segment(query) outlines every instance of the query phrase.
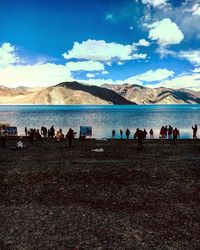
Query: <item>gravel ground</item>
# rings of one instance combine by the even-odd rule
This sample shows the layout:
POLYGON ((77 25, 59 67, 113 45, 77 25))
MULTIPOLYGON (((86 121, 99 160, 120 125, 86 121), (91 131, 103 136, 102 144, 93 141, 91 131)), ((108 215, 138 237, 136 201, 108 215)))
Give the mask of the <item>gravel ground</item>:
POLYGON ((22 250, 44 250, 48 249, 63 250, 83 249, 100 250, 113 249, 117 250, 140 249, 200 249, 200 141, 182 140, 175 145, 171 141, 162 142, 157 140, 144 142, 144 150, 137 152, 137 142, 133 141, 110 140, 106 141, 91 141, 81 142, 76 140, 73 147, 69 148, 66 142, 58 143, 51 141, 40 141, 33 147, 27 144, 28 148, 18 151, 13 149, 16 140, 9 140, 5 149, 0 148, 0 249, 22 250), (96 148, 103 148, 105 152, 91 152, 96 148))

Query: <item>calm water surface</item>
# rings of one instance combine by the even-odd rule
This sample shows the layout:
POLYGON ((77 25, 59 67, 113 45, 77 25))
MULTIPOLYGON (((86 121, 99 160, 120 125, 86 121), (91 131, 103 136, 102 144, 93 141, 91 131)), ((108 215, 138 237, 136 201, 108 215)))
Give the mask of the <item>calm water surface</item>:
POLYGON ((112 129, 115 128, 118 137, 120 128, 125 131, 128 127, 130 129, 133 135, 137 127, 142 129, 146 128, 148 132, 152 127, 156 138, 159 136, 159 130, 162 125, 171 125, 178 128, 181 134, 181 138, 191 138, 192 134, 191 126, 196 123, 200 128, 200 105, 113 105, 104 105, 100 106, 94 105, 57 105, 53 106, 35 105, 0 105, 0 123, 5 122, 18 127, 18 132, 20 135, 24 134, 24 127, 33 128, 39 128, 43 126, 49 127, 53 125, 57 129, 62 128, 65 134, 70 126, 78 132, 79 132, 80 126, 93 126, 93 137, 98 138, 110 138, 112 129))

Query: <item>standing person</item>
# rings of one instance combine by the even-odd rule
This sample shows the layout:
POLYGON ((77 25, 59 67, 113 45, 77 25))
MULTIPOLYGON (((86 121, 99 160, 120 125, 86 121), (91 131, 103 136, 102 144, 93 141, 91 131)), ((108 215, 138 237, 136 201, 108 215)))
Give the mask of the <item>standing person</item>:
POLYGON ((168 139, 172 139, 172 137, 173 129, 171 125, 169 125, 168 132, 168 139))
POLYGON ((160 131, 160 135, 163 141, 165 138, 165 128, 166 127, 162 126, 160 131))
POLYGON ((143 132, 143 139, 146 139, 147 133, 146 129, 144 129, 143 132))
POLYGON ((137 139, 138 137, 138 132, 140 131, 139 128, 137 128, 135 133, 134 134, 134 139, 137 139))
POLYGON ((30 129, 29 140, 32 146, 34 146, 35 134, 35 130, 34 129, 30 129))
POLYGON ((126 139, 128 140, 131 133, 129 129, 127 127, 126 134, 126 139))
POLYGON ((55 134, 55 130, 54 126, 51 126, 50 130, 51 138, 54 138, 55 134))
POLYGON ((193 139, 197 139, 197 132, 198 128, 196 123, 194 127, 192 125, 193 135, 193 139))
POLYGON ((25 130, 25 136, 29 135, 28 134, 28 130, 26 126, 24 132, 25 130))
POLYGON ((150 135, 150 139, 154 139, 153 129, 150 129, 149 133, 150 135))
POLYGON ((138 146, 138 150, 143 150, 143 146, 142 142, 143 142, 144 135, 142 130, 138 130, 137 135, 138 146))
POLYGON ((176 142, 178 137, 180 137, 180 134, 178 129, 176 127, 173 131, 173 140, 175 144, 176 142))
POLYGON ((113 128, 112 133, 112 137, 114 140, 116 132, 113 128))
POLYGON ((69 147, 73 146, 72 145, 72 140, 74 139, 74 135, 77 134, 70 128, 67 133, 66 138, 68 139, 69 143, 69 147))
POLYGON ((167 137, 168 127, 166 125, 164 128, 164 138, 167 139, 167 137))
POLYGON ((45 137, 46 139, 47 135, 47 128, 45 127, 43 127, 43 137, 45 137))
POLYGON ((120 128, 120 136, 122 140, 123 137, 123 132, 120 128))

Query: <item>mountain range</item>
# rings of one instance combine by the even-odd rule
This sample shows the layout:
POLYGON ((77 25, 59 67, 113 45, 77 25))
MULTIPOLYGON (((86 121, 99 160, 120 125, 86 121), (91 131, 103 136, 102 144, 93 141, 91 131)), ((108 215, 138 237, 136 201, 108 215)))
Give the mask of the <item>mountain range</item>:
POLYGON ((54 86, 43 88, 29 88, 21 86, 16 88, 11 88, 3 86, 0 86, 0 104, 72 104, 200 104, 200 91, 194 91, 186 89, 174 89, 161 87, 157 88, 149 88, 144 86, 127 84, 118 85, 116 84, 104 84, 99 87, 95 86, 82 84, 78 82, 64 82, 54 86))

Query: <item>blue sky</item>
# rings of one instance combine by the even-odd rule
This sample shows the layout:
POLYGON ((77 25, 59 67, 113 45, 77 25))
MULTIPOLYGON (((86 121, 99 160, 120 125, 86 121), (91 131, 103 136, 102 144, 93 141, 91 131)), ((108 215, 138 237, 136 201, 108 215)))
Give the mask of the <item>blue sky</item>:
POLYGON ((128 83, 156 87, 161 86, 175 88, 190 88, 196 90, 200 90, 200 0, 114 0, 87 0, 81 1, 60 0, 54 1, 48 0, 0 0, 0 85, 15 87, 22 85, 33 87, 40 87, 54 85, 60 82, 77 80, 89 84, 100 85, 104 83, 119 84, 128 83))

